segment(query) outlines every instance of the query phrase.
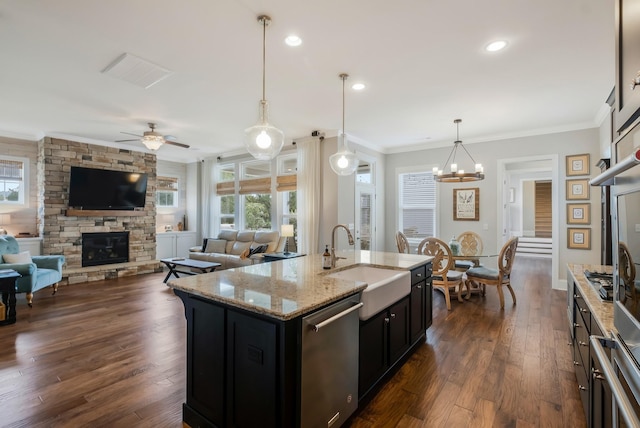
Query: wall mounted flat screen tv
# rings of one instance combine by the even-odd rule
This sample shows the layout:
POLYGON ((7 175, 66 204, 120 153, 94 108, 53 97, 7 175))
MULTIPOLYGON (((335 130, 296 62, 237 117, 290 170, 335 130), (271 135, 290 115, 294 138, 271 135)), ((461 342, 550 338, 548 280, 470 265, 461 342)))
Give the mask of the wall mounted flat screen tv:
POLYGON ((147 185, 147 173, 139 173, 79 167, 70 167, 69 206, 82 209, 105 210, 132 210, 137 207, 144 207, 147 185))

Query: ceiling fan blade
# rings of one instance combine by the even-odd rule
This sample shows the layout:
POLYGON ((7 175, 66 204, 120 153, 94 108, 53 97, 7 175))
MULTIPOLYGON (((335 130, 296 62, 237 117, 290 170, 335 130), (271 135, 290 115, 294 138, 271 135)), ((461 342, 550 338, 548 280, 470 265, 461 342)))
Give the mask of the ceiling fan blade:
POLYGON ((128 139, 124 140, 117 140, 114 142, 128 142, 139 141, 139 139, 128 139))
POLYGON ((128 135, 136 136, 137 137, 141 138, 144 136, 140 135, 127 132, 125 132, 121 131, 121 133, 128 135))
POLYGON ((175 141, 165 140, 165 144, 172 145, 184 148, 190 148, 190 146, 186 144, 180 143, 175 141))

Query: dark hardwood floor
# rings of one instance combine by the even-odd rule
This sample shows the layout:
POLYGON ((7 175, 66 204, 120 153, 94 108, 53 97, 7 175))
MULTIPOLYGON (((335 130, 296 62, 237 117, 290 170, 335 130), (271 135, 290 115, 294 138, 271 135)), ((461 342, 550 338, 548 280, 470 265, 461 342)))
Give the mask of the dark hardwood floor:
MULTIPOLYGON (((182 304, 162 282, 163 273, 142 276, 65 286, 53 297, 45 289, 35 294, 33 308, 28 308, 23 294, 18 297, 18 322, 13 325, 0 327, 0 427, 181 427, 181 408, 185 395, 185 322, 182 304)), ((480 427, 586 427, 578 394, 567 337, 566 292, 550 290, 550 262, 539 259, 516 258, 512 280, 519 303, 513 307, 507 294, 505 311, 500 311, 496 290, 490 287, 485 298, 475 295, 463 304, 453 301, 453 311, 447 312, 441 293, 434 294, 434 324, 428 331, 426 342, 386 384, 375 398, 349 422, 351 427, 480 427)))

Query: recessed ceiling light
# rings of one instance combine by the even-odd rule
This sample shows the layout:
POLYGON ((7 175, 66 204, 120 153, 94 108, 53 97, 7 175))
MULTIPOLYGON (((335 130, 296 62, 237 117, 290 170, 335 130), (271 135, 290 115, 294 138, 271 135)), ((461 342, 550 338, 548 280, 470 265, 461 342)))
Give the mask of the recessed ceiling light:
POLYGON ((366 88, 365 84, 361 83, 356 83, 352 85, 352 89, 357 90, 362 90, 366 88))
POLYGON ((299 37, 295 35, 290 35, 285 38, 285 43, 290 46, 298 46, 302 44, 302 39, 299 37))
POLYGON ((493 52, 498 51, 506 47, 507 46, 507 42, 503 40, 498 40, 500 41, 494 41, 487 45, 485 49, 490 52, 493 52))

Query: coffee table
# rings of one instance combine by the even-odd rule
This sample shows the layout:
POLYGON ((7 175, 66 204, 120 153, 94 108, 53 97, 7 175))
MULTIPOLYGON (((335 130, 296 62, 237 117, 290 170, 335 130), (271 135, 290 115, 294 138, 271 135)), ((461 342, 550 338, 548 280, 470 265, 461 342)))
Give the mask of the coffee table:
POLYGON ((16 272, 16 271, 8 269, 0 270, 0 290, 2 297, 2 303, 6 306, 5 319, 0 321, 0 325, 12 324, 16 322, 16 281, 21 275, 16 272))
POLYGON ((194 275, 202 273, 209 273, 213 271, 222 264, 211 262, 203 261, 186 258, 169 258, 161 259, 159 260, 169 268, 169 272, 163 281, 165 284, 172 274, 177 278, 179 278, 178 272, 179 273, 190 275, 194 275), (179 270, 178 268, 186 268, 199 270, 197 271, 179 270))

